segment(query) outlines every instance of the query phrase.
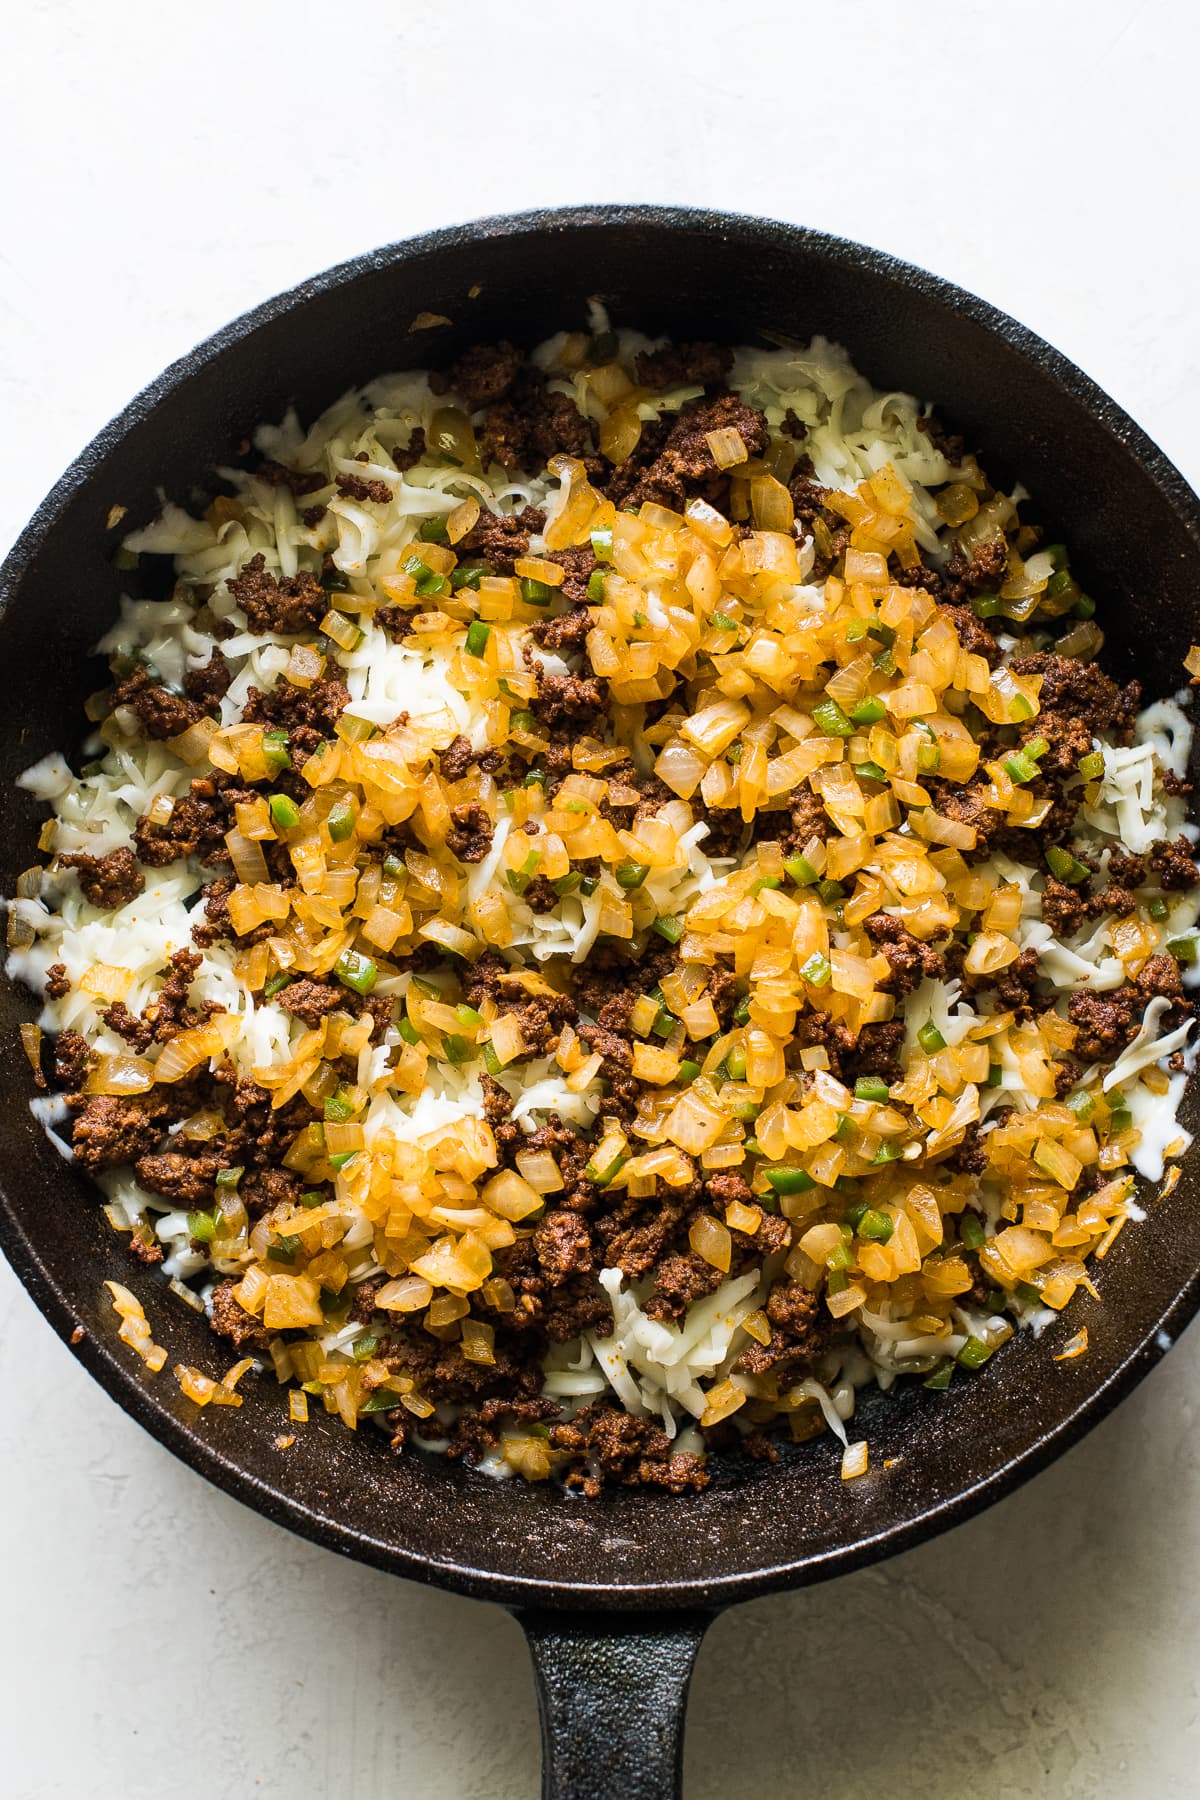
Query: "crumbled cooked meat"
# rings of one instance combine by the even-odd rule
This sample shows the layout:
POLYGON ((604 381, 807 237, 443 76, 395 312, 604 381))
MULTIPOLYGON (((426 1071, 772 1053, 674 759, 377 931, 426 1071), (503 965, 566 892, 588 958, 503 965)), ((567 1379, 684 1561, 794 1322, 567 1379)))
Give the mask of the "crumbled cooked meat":
POLYGON ((501 1015, 513 1015, 520 1026, 529 1054, 544 1054, 553 1050, 563 1023, 576 1021, 578 1015, 574 1000, 567 994, 532 993, 522 986, 519 972, 511 971, 497 952, 489 951, 484 954, 464 978, 464 989, 467 1002, 477 1008, 488 998, 494 1000, 501 1015))
MULTIPOLYGON (((225 836, 235 823, 230 794, 218 790, 212 778, 200 777, 192 779, 189 793, 177 800, 165 825, 152 823, 147 814, 140 818, 134 832, 134 840, 139 860, 150 867, 163 867, 176 860, 194 855, 205 864, 229 864, 229 856, 225 836)), ((253 794, 246 792, 238 795, 241 800, 253 799, 253 794)))
POLYGON ((627 462, 618 465, 606 491, 618 506, 629 508, 652 502, 682 511, 689 497, 697 496, 715 502, 723 499, 729 477, 717 468, 707 439, 711 432, 734 429, 745 442, 748 459, 761 455, 768 446, 768 432, 764 415, 750 407, 734 394, 725 391, 713 397, 692 402, 684 407, 660 447, 654 443, 653 436, 643 433, 643 442, 627 462), (643 460, 647 447, 652 458, 648 464, 643 460))
POLYGON ((785 823, 785 815, 770 812, 757 815, 765 834, 778 837, 785 856, 796 854, 815 836, 825 842, 836 830, 819 796, 806 787, 800 787, 790 796, 790 813, 785 823))
POLYGON ((1186 837, 1182 836, 1172 842, 1161 840, 1152 845, 1148 857, 1150 869, 1157 875, 1160 886, 1166 891, 1187 890, 1200 883, 1200 871, 1192 854, 1194 847, 1186 837))
POLYGON ((594 1462, 602 1478, 626 1486, 659 1486, 674 1494, 704 1488, 710 1479, 700 1458, 691 1453, 674 1452, 664 1430, 650 1420, 636 1419, 601 1401, 580 1413, 570 1422, 550 1427, 550 1446, 572 1458, 572 1469, 565 1479, 591 1496, 599 1491, 599 1484, 588 1468, 594 1462))
POLYGON ((704 823, 709 830, 704 842, 704 853, 710 858, 730 857, 737 854, 747 833, 747 826, 738 807, 708 807, 698 793, 692 798, 692 808, 697 823, 704 823))
POLYGON ((591 608, 584 604, 577 604, 565 611, 534 622, 531 628, 531 636, 540 647, 559 655, 568 656, 582 651, 589 631, 593 628, 594 620, 591 608))
POLYGON ((541 532, 545 523, 545 516, 541 509, 526 506, 520 513, 505 515, 483 511, 473 527, 460 541, 456 548, 460 562, 481 560, 497 575, 513 575, 515 561, 530 556, 530 537, 541 532))
POLYGON ((298 1017, 311 1029, 316 1029, 324 1018, 335 1011, 348 1008, 348 998, 345 989, 331 983, 307 978, 300 978, 291 982, 277 994, 277 1002, 282 1009, 298 1017))
POLYGON ((1146 1004, 1146 992, 1133 985, 1127 985, 1111 992, 1095 993, 1084 990, 1072 993, 1068 1005, 1068 1020, 1078 1028, 1073 1052, 1083 1063, 1109 1061, 1118 1055, 1137 1033, 1146 1004))
POLYGON ((1076 888, 1060 881, 1052 875, 1047 875, 1041 898, 1041 911, 1043 919, 1059 937, 1069 937, 1079 929, 1085 917, 1085 904, 1076 888))
POLYGON ((563 454, 585 459, 591 456, 591 427, 569 396, 549 389, 544 373, 527 365, 519 369, 506 398, 489 406, 478 434, 479 460, 485 469, 497 463, 507 470, 535 471, 542 468, 556 455, 563 454))
POLYGON ((393 605, 376 609, 373 622, 397 643, 403 642, 412 635, 414 628, 415 608, 393 605))
POLYGON ((334 678, 317 680, 308 688, 296 687, 282 679, 265 693, 251 686, 243 710, 243 719, 249 723, 266 723, 289 730, 289 748, 310 752, 321 739, 331 736, 338 720, 351 697, 344 681, 334 678))
POLYGON ((739 1372, 755 1375, 773 1371, 779 1380, 795 1380, 828 1345, 831 1333, 831 1321, 821 1302, 821 1297, 797 1283, 781 1279, 771 1290, 766 1309, 772 1337, 767 1345, 753 1343, 738 1357, 735 1367, 739 1372))
POLYGON ((211 1329, 217 1334, 230 1340, 238 1351, 265 1352, 269 1344, 269 1335, 259 1320, 242 1306, 235 1296, 233 1282, 228 1280, 216 1285, 212 1294, 211 1329))
POLYGON ((439 755, 440 772, 446 781, 455 782, 464 778, 474 766, 478 766, 484 773, 495 773, 503 764, 503 754, 494 750, 475 751, 467 737, 459 733, 439 755))
POLYGON ((636 379, 641 386, 662 391, 682 386, 698 385, 707 388, 719 386, 726 380, 733 358, 730 349, 709 342, 670 344, 659 350, 639 353, 635 360, 636 379))
POLYGON ((99 858, 82 853, 66 855, 60 858, 61 866, 77 870, 83 896, 92 905, 107 911, 124 905, 142 893, 145 883, 132 851, 122 846, 99 858))
POLYGON ((251 1218, 256 1219, 280 1205, 294 1206, 299 1202, 304 1186, 299 1177, 288 1170, 268 1165, 260 1169, 252 1169, 239 1184, 238 1193, 251 1218))
POLYGON ((222 1165, 219 1158, 211 1154, 202 1154, 195 1157, 172 1153, 142 1155, 134 1165, 135 1178, 143 1188, 167 1197, 181 1207, 196 1208, 213 1198, 216 1174, 222 1165))
POLYGON ((952 466, 958 466, 962 462, 965 452, 965 444, 962 437, 949 432, 935 413, 930 413, 917 418, 917 428, 927 436, 933 447, 941 452, 952 466))
POLYGON ((878 913, 870 916, 864 922, 865 931, 880 948, 890 967, 890 974, 886 982, 881 984, 881 990, 902 996, 912 993, 923 979, 943 980, 945 976, 945 965, 942 956, 908 932, 898 919, 887 913, 878 913))
POLYGON ((722 1272, 690 1250, 683 1253, 669 1253, 653 1268, 654 1292, 642 1307, 647 1316, 658 1320, 677 1319, 697 1300, 714 1291, 723 1279, 722 1272))
POLYGON ((423 427, 417 426, 412 428, 407 446, 403 447, 395 446, 391 452, 392 461, 398 471, 405 472, 415 466, 426 454, 426 435, 423 427))
POLYGON ((47 996, 53 1000, 64 998, 71 990, 71 984, 65 963, 57 962, 50 965, 47 971, 45 988, 47 996))
POLYGON ((335 482, 339 495, 356 501, 389 504, 394 497, 394 490, 388 482, 379 478, 366 478, 351 473, 336 475, 335 482))
POLYGON ((244 614, 252 631, 267 634, 293 635, 316 630, 329 607, 329 595, 308 570, 279 582, 266 570, 264 554, 258 552, 228 584, 229 591, 244 614))
POLYGON ((83 1085, 91 1053, 87 1039, 81 1034, 71 1029, 66 1029, 59 1034, 54 1043, 54 1074, 56 1085, 63 1090, 75 1092, 83 1085))
POLYGON ((207 662, 190 668, 186 671, 184 679, 185 692, 188 697, 203 707, 206 713, 216 713, 220 701, 228 690, 233 675, 220 650, 214 647, 207 662))
POLYGON ((993 976, 978 978, 975 985, 992 987, 1001 1009, 1014 1011, 1019 1019, 1028 1018, 1037 1008, 1034 1004, 1034 992, 1039 976, 1038 955, 1034 949, 1025 949, 1009 964, 993 976))
POLYGON ((1150 956, 1135 978, 1136 984, 1143 992, 1152 996, 1162 996, 1175 1000, 1183 998, 1183 985, 1179 966, 1173 957, 1165 952, 1150 956))
POLYGON ((968 605, 948 605, 940 607, 940 614, 953 624, 963 650, 969 653, 983 656, 991 668, 997 667, 1001 659, 1001 650, 993 634, 968 605))
POLYGON ((483 861, 491 846, 494 829, 493 823, 486 809, 478 803, 472 802, 452 807, 451 812, 451 825, 446 834, 446 847, 461 861, 474 864, 483 861))
POLYGON ((1008 567, 1007 546, 1002 537, 974 546, 968 559, 957 546, 947 559, 942 577, 943 592, 948 603, 956 606, 970 601, 984 591, 995 591, 1005 580, 1008 567))
POLYGON ((449 373, 449 385, 462 399, 468 411, 474 412, 504 399, 508 394, 525 360, 524 354, 507 341, 503 340, 496 346, 476 346, 466 351, 456 362, 449 373))
POLYGON ((852 1082, 862 1076, 873 1075, 880 1077, 890 1085, 902 1079, 902 1072, 898 1058, 905 1034, 905 1027, 902 1019, 863 1026, 853 1050, 843 1057, 843 1078, 852 1082))
POLYGON ((1023 734, 1022 742, 1042 738, 1050 744, 1039 760, 1044 773, 1064 775, 1074 772, 1081 757, 1092 752, 1092 739, 1108 733, 1123 741, 1127 741, 1140 701, 1140 685, 1134 681, 1121 689, 1098 667, 1046 652, 1016 658, 1010 666, 1020 676, 1041 675, 1040 712, 1023 734))
POLYGON ((577 1212, 560 1209, 548 1212, 533 1234, 533 1243, 540 1267, 551 1285, 557 1286, 573 1275, 590 1272, 594 1265, 590 1231, 577 1212))
POLYGON ((273 486, 286 486, 294 496, 301 497, 317 491, 328 485, 328 477, 320 471, 298 471, 271 459, 264 459, 254 472, 256 478, 264 481, 273 486))
POLYGON ((136 714, 147 736, 157 741, 179 736, 204 715, 205 708, 196 701, 176 693, 152 680, 146 668, 140 666, 135 668, 114 687, 111 697, 112 707, 130 706, 136 714))
POLYGON ((531 702, 531 709, 539 720, 550 729, 595 730, 602 726, 607 707, 607 682, 597 677, 586 678, 570 674, 548 674, 539 669, 537 695, 531 702))
POLYGON ((1147 877, 1145 860, 1140 856, 1131 855, 1118 851, 1114 851, 1109 855, 1108 868, 1108 875, 1111 882, 1126 890, 1136 889, 1146 883, 1147 877))
POLYGON ((95 1095, 88 1098, 74 1123, 72 1139, 77 1163, 85 1173, 93 1175, 105 1169, 133 1161, 153 1150, 162 1134, 167 1108, 165 1102, 155 1090, 149 1094, 126 1097, 95 1095))

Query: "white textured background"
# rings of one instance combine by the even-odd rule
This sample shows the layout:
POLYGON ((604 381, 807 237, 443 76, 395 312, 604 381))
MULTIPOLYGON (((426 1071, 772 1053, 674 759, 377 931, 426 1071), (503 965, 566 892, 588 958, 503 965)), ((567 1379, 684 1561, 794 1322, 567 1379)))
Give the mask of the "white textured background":
MULTIPOLYGON (((1195 81, 1200 29, 1192 0, 802 5, 793 0, 500 7, 401 0, 380 4, 31 0, 6 14, 0 136, 0 540, 8 542, 69 458, 161 366, 246 307, 326 265, 380 242, 477 214, 571 201, 653 199, 775 214, 877 244, 952 277, 1033 325, 1107 387, 1199 483, 1195 81)), ((0 1265, 0 1575, 7 1626, 0 1651, 0 1791, 11 1800, 241 1800, 533 1800, 538 1783, 534 1695, 517 1626, 499 1611, 354 1568, 259 1521, 175 1463, 90 1384, 0 1265)), ((1036 1484, 946 1539, 837 1585, 748 1605, 715 1625, 698 1665, 687 1745, 688 1800, 774 1791, 848 1800, 867 1794, 1175 1800, 1200 1793, 1197 1379, 1200 1336, 1193 1333, 1116 1417, 1036 1484)))

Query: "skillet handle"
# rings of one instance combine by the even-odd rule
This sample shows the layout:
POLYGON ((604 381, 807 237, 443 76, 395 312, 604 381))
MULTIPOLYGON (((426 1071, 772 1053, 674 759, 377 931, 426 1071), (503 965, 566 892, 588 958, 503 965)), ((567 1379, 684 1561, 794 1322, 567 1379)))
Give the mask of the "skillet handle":
POLYGON ((516 1612, 529 1642, 537 1686, 543 1745, 543 1800, 678 1800, 681 1794, 683 1727, 688 1687, 699 1646, 713 1614, 698 1612, 624 1618, 610 1614, 560 1614, 543 1611, 516 1612))

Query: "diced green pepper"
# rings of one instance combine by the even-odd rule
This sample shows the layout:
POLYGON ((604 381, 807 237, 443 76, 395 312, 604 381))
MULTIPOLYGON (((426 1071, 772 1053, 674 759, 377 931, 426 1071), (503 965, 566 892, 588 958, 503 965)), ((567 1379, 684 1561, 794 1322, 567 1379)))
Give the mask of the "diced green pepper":
POLYGON ((871 725, 879 723, 887 716, 886 707, 882 701, 872 695, 851 709, 849 716, 854 725, 871 725))
POLYGON ((353 950, 343 952, 334 965, 334 972, 343 985, 363 996, 370 994, 376 983, 378 976, 378 967, 373 959, 353 950))
POLYGON ((1060 846, 1050 844, 1045 851, 1045 859, 1052 874, 1059 880, 1072 885, 1078 884, 1089 877, 1089 870, 1068 851, 1060 846))
POLYGON ((933 1022, 929 1021, 919 1029, 917 1034, 919 1044, 927 1055, 932 1055, 946 1048, 946 1041, 943 1035, 933 1022))
POLYGON ((684 928, 683 922, 679 917, 665 916, 660 916, 653 921, 653 929, 671 944, 678 943, 683 934, 684 928))
POLYGON ((271 819, 276 828, 285 831, 295 829, 300 821, 300 811, 295 802, 286 794, 279 793, 270 795, 268 803, 271 819))
POLYGON ((808 1191, 816 1186, 815 1179, 806 1171, 799 1168, 784 1166, 767 1167, 763 1172, 770 1187, 778 1194, 790 1195, 808 1191))
POLYGON ((863 1215, 857 1229, 860 1236, 869 1241, 885 1244, 889 1241, 895 1230, 895 1223, 890 1215, 870 1207, 863 1215))
POLYGON ((632 891, 641 887, 649 874, 649 866, 626 860, 619 864, 614 871, 617 883, 623 890, 632 891))
POLYGON ((965 1369, 972 1371, 980 1369, 993 1353, 992 1348, 976 1337, 970 1335, 955 1359, 965 1369))
POLYGON ((467 630, 465 644, 467 654, 480 659, 484 654, 491 634, 490 623, 477 619, 472 621, 467 630))
POLYGON ((521 579, 521 597, 527 604, 539 607, 547 606, 555 596, 555 590, 546 583, 533 578, 526 577, 521 579))
POLYGON ((451 573, 451 587, 456 592, 465 589, 477 592, 483 577, 487 572, 485 565, 468 563, 457 566, 451 573))
POLYGON ((813 706, 812 713, 814 723, 824 735, 842 738, 848 738, 854 734, 854 724, 836 700, 826 699, 813 706))
POLYGON ((966 1210, 960 1217, 959 1226, 959 1237, 964 1246, 970 1249, 979 1249, 987 1239, 982 1222, 976 1213, 966 1210))
POLYGON ((1004 768, 1015 784, 1022 785, 1036 778, 1039 773, 1037 763, 1023 751, 1019 751, 1012 756, 1005 759, 1004 768))
POLYGON ((818 952, 809 957, 799 970, 801 978, 813 986, 822 987, 828 984, 831 978, 831 966, 829 960, 823 954, 818 952))
POLYGON ((810 885, 816 882, 818 878, 818 873, 807 859, 801 855, 795 855, 785 860, 784 867, 787 873, 796 884, 801 886, 810 885))
POLYGON ((335 803, 327 818, 327 826, 331 839, 335 842, 347 841, 353 833, 356 815, 353 804, 347 800, 340 800, 335 803))
POLYGON ((890 1098, 890 1087, 881 1078, 874 1076, 864 1076, 857 1079, 855 1083, 855 1097, 861 1100, 874 1103, 885 1104, 890 1098))

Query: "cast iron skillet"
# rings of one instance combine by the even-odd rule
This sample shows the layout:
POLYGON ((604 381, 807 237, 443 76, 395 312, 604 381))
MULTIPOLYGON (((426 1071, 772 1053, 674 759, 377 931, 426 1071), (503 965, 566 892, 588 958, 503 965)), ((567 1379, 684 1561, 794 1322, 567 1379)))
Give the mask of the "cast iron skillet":
MULTIPOLYGON (((933 1536, 1008 1492, 1072 1444, 1137 1383, 1192 1316, 1200 1299, 1200 1195, 1194 1161, 1144 1226, 1127 1229, 1096 1276, 1104 1303, 1083 1302, 1039 1341, 1025 1334, 977 1376, 938 1396, 913 1387, 862 1402, 874 1473, 845 1488, 828 1438, 791 1449, 778 1464, 722 1469, 706 1493, 686 1499, 621 1490, 587 1503, 516 1482, 501 1485, 444 1462, 390 1458, 372 1430, 351 1435, 321 1415, 282 1453, 273 1441, 288 1426, 280 1392, 265 1380, 241 1411, 192 1408, 168 1373, 150 1378, 117 1338, 102 1278, 115 1273, 138 1293, 171 1360, 214 1367, 214 1345, 205 1323, 166 1294, 159 1276, 117 1253, 92 1191, 54 1152, 22 1103, 29 1075, 15 1042, 29 1000, 0 983, 0 1055, 11 1101, 0 1119, 0 1243, 47 1319, 112 1396, 176 1454, 247 1505, 341 1554, 513 1608, 529 1635, 538 1679, 549 1795, 659 1797, 676 1791, 686 1684, 704 1628, 716 1611, 740 1599, 841 1574, 933 1536), (1092 1334, 1086 1357, 1056 1365, 1053 1352, 1083 1322, 1092 1334)), ((603 293, 617 322, 731 342, 823 333, 842 341, 874 382, 932 397, 1001 475, 1020 473, 1066 541, 1108 628, 1110 667, 1139 675, 1152 695, 1171 691, 1196 628, 1200 587, 1200 507, 1181 477, 1129 418, 1054 350, 993 308, 913 267, 844 241, 752 218, 665 209, 611 207, 492 219, 391 247, 336 268, 245 316, 171 368, 84 452, 40 508, 0 573, 0 781, 9 824, 0 853, 2 892, 31 859, 39 810, 10 787, 19 769, 55 746, 76 747, 82 698, 99 680, 85 657, 113 614, 122 581, 109 562, 119 535, 155 512, 157 488, 184 500, 253 426, 295 402, 307 419, 351 384, 393 368, 440 363, 465 345, 506 335, 528 344, 583 317, 586 297, 603 293), (119 529, 106 526, 113 505, 129 508, 119 529), (421 312, 448 322, 413 332, 421 312)))

